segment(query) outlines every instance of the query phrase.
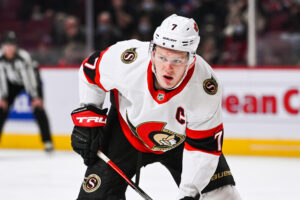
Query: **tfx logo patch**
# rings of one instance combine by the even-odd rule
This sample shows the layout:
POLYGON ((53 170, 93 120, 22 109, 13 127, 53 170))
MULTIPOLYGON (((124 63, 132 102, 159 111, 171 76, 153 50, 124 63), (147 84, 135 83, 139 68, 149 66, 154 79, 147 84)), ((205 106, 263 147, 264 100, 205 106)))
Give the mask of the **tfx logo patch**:
POLYGON ((33 120, 34 118, 31 107, 31 100, 28 94, 24 91, 23 91, 15 98, 14 103, 11 107, 8 119, 13 120, 33 120))

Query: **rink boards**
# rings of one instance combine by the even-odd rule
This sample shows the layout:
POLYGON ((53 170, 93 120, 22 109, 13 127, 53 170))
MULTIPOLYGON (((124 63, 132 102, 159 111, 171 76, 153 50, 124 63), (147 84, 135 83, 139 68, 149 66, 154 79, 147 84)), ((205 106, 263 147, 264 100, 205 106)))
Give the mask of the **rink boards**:
MULTIPOLYGON (((300 70, 289 68, 262 68, 256 69, 234 68, 219 68, 215 70, 223 86, 223 117, 225 133, 224 145, 223 149, 226 154, 245 155, 299 156, 300 156, 300 78, 300 70)), ((77 69, 73 68, 62 68, 60 69, 42 68, 41 73, 43 82, 45 105, 48 114, 53 135, 56 149, 71 149, 70 144, 70 133, 73 126, 70 116, 70 112, 77 107, 79 102, 78 91, 77 69)), ((38 131, 37 126, 34 122, 29 104, 29 100, 27 94, 22 94, 17 100, 9 119, 4 128, 4 134, 1 140, 0 147, 5 148, 42 148, 38 131)))

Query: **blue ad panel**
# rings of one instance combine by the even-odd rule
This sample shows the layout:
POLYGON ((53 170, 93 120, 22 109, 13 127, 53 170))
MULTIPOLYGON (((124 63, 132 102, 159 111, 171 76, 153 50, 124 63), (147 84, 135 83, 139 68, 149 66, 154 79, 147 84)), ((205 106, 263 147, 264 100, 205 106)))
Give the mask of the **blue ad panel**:
POLYGON ((20 93, 15 100, 14 103, 11 108, 8 118, 10 120, 33 120, 34 118, 30 104, 30 98, 28 94, 24 91, 20 93))

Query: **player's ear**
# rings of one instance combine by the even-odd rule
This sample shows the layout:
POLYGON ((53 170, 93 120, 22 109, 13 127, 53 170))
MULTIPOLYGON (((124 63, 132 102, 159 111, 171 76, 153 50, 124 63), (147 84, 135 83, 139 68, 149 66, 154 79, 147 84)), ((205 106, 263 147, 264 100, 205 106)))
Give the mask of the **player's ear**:
POLYGON ((156 52, 156 48, 154 47, 152 51, 152 57, 154 57, 156 52))
POLYGON ((151 51, 151 62, 154 63, 154 57, 156 52, 156 48, 152 48, 154 49, 151 51))

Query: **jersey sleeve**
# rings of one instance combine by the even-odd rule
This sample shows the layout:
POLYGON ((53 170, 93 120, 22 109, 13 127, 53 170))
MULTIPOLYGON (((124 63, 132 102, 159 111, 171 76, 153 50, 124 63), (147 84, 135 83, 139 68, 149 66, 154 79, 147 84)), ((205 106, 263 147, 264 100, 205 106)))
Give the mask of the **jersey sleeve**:
POLYGON ((217 93, 213 93, 209 91, 203 93, 202 100, 205 101, 200 107, 195 107, 193 110, 193 115, 189 117, 186 129, 186 137, 183 155, 183 168, 180 187, 180 197, 189 196, 194 196, 201 192, 209 182, 217 167, 220 156, 222 152, 223 135, 222 110, 221 105, 222 99, 220 84, 219 86, 215 79, 210 77, 214 76, 212 73, 204 82, 208 82, 206 80, 213 80, 215 84, 219 87, 217 93))
POLYGON ((222 151, 223 135, 223 126, 221 114, 221 104, 219 104, 216 109, 216 110, 213 114, 213 116, 206 121, 201 123, 192 122, 188 124, 187 128, 186 129, 186 135, 185 148, 186 150, 195 151, 201 151, 201 152, 219 156, 220 155, 222 151))
POLYGON ((102 108, 105 98, 107 92, 118 87, 118 80, 119 82, 118 73, 119 75, 118 69, 120 65, 115 58, 119 52, 118 51, 118 43, 109 47, 103 51, 97 51, 84 60, 80 68, 79 73, 79 87, 80 105, 92 104, 98 107, 102 108))
POLYGON ((134 70, 135 67, 138 66, 138 60, 142 58, 142 55, 137 58, 136 47, 140 50, 144 49, 144 46, 147 45, 136 40, 130 40, 126 41, 119 42, 109 47, 103 51, 97 51, 83 61, 79 73, 80 81, 80 104, 94 104, 98 106, 102 104, 106 92, 114 89, 118 90, 125 88, 128 82, 127 75, 134 70), (143 48, 139 48, 142 44, 143 48), (130 52, 126 54, 127 50, 130 52))
POLYGON ((94 52, 93 54, 83 61, 79 71, 79 89, 80 105, 83 105, 92 104, 98 107, 102 107, 105 98, 105 94, 108 90, 105 89, 102 85, 100 81, 100 65, 103 55, 107 52, 109 48, 101 52, 99 51, 94 52))
POLYGON ((222 151, 223 135, 223 125, 220 120, 221 110, 218 108, 215 114, 207 121, 202 124, 198 124, 194 123, 187 128, 186 134, 186 138, 183 155, 183 163, 182 180, 180 186, 180 190, 182 197, 187 196, 194 196, 202 191, 209 182, 215 171, 217 167, 220 155, 222 151), (201 127, 213 127, 209 129, 201 129, 201 127))

